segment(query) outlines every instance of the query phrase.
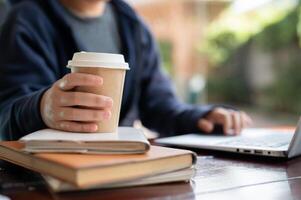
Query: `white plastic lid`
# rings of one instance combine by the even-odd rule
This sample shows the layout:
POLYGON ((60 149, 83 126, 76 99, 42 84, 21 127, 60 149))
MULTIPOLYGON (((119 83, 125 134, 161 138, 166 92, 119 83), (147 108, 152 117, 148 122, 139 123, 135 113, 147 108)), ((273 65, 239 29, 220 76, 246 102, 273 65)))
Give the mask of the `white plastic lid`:
POLYGON ((69 68, 74 67, 98 67, 103 68, 122 69, 129 70, 129 68, 128 63, 125 62, 124 57, 122 54, 114 54, 104 53, 84 52, 78 52, 73 55, 73 56, 72 60, 69 60, 68 63, 67 67, 69 68))

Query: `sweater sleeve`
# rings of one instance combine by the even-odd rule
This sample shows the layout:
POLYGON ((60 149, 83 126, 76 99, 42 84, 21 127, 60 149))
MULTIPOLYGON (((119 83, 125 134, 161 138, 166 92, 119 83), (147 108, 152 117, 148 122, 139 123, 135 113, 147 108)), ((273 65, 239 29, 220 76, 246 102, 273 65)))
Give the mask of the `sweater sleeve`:
MULTIPOLYGON (((18 14, 18 12, 12 12, 8 17, 6 22, 3 27, 0 37, 0 132, 2 140, 15 140, 29 133, 45 127, 40 114, 40 100, 44 92, 56 79, 55 73, 51 68, 51 62, 49 59, 50 52, 46 42, 41 39, 40 34, 34 29, 32 25, 26 23, 18 14)), ((39 24, 34 27, 39 30, 39 24)))
POLYGON ((158 132, 163 136, 167 136, 192 132, 198 132, 197 125, 198 120, 206 115, 213 109, 213 105, 191 105, 185 104, 179 101, 175 94, 170 80, 162 71, 160 67, 160 59, 155 42, 147 28, 143 40, 143 47, 141 48, 143 52, 141 56, 143 58, 142 69, 141 92, 139 104, 140 116, 142 122, 145 126, 158 132))

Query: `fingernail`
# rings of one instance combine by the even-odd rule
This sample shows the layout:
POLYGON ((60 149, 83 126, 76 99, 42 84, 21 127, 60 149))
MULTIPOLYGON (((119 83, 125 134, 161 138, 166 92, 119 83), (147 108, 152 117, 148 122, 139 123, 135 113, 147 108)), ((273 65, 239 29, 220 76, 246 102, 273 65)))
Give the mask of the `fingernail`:
POLYGON ((59 87, 62 89, 64 89, 65 85, 66 87, 67 81, 66 80, 62 80, 61 82, 60 80, 59 87))
POLYGON ((99 80, 99 84, 103 84, 103 79, 101 77, 99 80))
POLYGON ((106 120, 110 119, 111 116, 111 112, 109 111, 105 111, 103 114, 103 118, 106 120))
POLYGON ((229 129, 227 132, 227 135, 234 136, 232 135, 236 135, 236 133, 233 129, 229 129))
POLYGON ((94 125, 92 129, 93 132, 94 130, 94 132, 98 130, 98 125, 94 125))

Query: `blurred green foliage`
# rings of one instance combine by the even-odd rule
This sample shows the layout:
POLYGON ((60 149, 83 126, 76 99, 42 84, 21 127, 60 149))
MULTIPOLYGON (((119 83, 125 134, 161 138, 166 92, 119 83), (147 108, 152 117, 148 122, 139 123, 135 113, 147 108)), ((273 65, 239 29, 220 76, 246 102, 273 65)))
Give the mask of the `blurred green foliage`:
POLYGON ((170 42, 166 41, 159 41, 160 54, 161 56, 163 68, 169 75, 171 75, 173 74, 172 63, 172 57, 171 59, 172 46, 170 42))
POLYGON ((265 89, 262 96, 263 101, 260 103, 270 110, 277 110, 296 114, 300 115, 301 111, 301 94, 300 90, 301 82, 301 72, 300 67, 301 63, 301 59, 300 55, 301 51, 290 52, 288 62, 284 65, 278 64, 277 69, 277 74, 276 72, 277 77, 275 83, 265 89))
MULTIPOLYGON (((295 7, 290 6, 276 7, 270 6, 266 6, 266 7, 245 13, 237 13, 230 9, 231 7, 223 13, 223 14, 219 19, 215 21, 209 26, 206 39, 206 44, 200 47, 199 50, 203 53, 207 54, 210 62, 214 65, 217 66, 225 62, 233 53, 236 49, 248 42, 252 38, 256 35, 265 30, 267 26, 273 27, 273 25, 277 24, 285 18, 292 12, 297 13, 295 7)), ((281 31, 285 34, 285 29, 281 31)), ((280 28, 286 28, 285 26, 280 28)))
POLYGON ((223 67, 217 67, 211 68, 208 75, 207 84, 208 98, 209 102, 220 103, 225 103, 246 104, 251 102, 251 90, 247 82, 246 76, 248 75, 242 66, 244 66, 244 63, 247 59, 249 53, 250 47, 250 41, 248 43, 242 46, 237 49, 235 54, 233 54, 231 58, 223 63, 223 67))
MULTIPOLYGON (((300 91, 301 81, 301 51, 300 47, 301 29, 301 7, 299 2, 295 7, 280 9, 282 10, 267 8, 266 13, 270 15, 266 19, 262 14, 265 10, 254 11, 252 14, 246 14, 246 16, 238 17, 233 14, 231 20, 221 17, 220 21, 214 24, 209 28, 207 44, 202 48, 202 52, 206 52, 210 61, 212 66, 217 66, 210 69, 207 85, 209 100, 215 102, 242 103, 240 104, 252 103, 270 110, 276 110, 299 114, 301 113, 301 95, 300 91), (248 71, 245 65, 252 59, 257 59, 250 56, 256 49, 266 53, 272 58, 273 69, 275 73, 275 80, 272 84, 260 89, 254 89, 248 83, 248 71)), ((230 10, 225 13, 231 16, 230 10)))
POLYGON ((300 9, 296 8, 291 11, 289 11, 287 15, 282 19, 276 23, 266 26, 263 31, 255 36, 254 36, 258 45, 264 50, 271 51, 281 48, 290 44, 297 39, 298 35, 297 34, 297 30, 299 10, 300 9))

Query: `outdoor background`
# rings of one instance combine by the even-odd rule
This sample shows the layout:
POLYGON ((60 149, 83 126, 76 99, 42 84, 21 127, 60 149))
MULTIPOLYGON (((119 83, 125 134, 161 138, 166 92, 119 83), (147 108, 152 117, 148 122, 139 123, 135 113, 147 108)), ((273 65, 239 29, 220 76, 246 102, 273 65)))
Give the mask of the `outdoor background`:
POLYGON ((129 0, 149 26, 158 41, 163 59, 163 66, 175 84, 177 93, 182 100, 193 104, 212 103, 225 103, 236 106, 249 112, 255 121, 254 126, 271 126, 296 125, 298 119, 301 112, 301 3, 297 0, 194 0, 129 0))

